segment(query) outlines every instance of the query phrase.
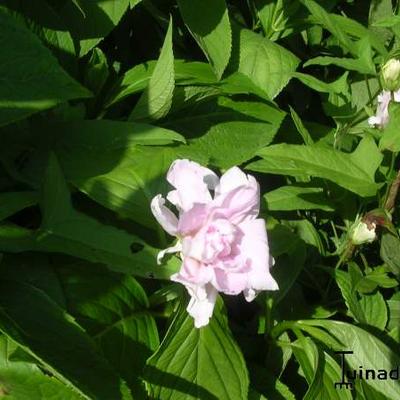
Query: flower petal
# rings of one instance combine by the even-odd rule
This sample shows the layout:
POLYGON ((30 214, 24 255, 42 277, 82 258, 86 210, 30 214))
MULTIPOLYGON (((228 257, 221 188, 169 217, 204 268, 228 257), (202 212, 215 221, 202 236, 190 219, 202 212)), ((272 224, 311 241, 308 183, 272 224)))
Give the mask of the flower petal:
POLYGON ((378 96, 378 103, 375 117, 369 117, 368 121, 370 125, 378 126, 382 128, 383 127, 388 123, 389 119, 389 113, 388 109, 391 98, 391 92, 387 91, 382 91, 378 96))
POLYGON ((270 273, 269 269, 273 264, 272 257, 270 257, 267 237, 264 219, 255 219, 257 220, 245 221, 239 225, 244 234, 241 242, 239 246, 244 257, 247 257, 250 262, 250 267, 247 276, 248 280, 247 287, 245 291, 246 300, 251 301, 255 296, 258 291, 267 290, 278 290, 278 285, 270 273))
POLYGON ((157 263, 160 264, 162 263, 162 260, 166 254, 169 254, 179 252, 182 250, 182 244, 178 239, 178 242, 173 246, 167 248, 159 252, 157 256, 157 263))
POLYGON ((166 232, 173 236, 176 236, 178 224, 178 220, 175 214, 165 206, 165 199, 159 194, 154 197, 151 202, 151 209, 153 214, 156 219, 166 232))
POLYGON ((232 167, 220 178, 220 183, 215 190, 215 199, 214 204, 218 207, 223 208, 222 214, 232 222, 236 224, 246 220, 255 219, 259 212, 260 200, 259 185, 253 176, 244 174, 238 167, 232 167))
POLYGON ((184 257, 180 271, 169 278, 172 280, 183 284, 186 286, 188 285, 203 286, 208 283, 213 279, 214 274, 213 269, 190 257, 184 257))
POLYGON ((219 291, 229 295, 236 295, 243 291, 247 288, 248 284, 248 273, 244 271, 240 272, 234 272, 227 270, 219 269, 215 269, 215 280, 213 283, 218 290, 219 291))
POLYGON ((212 285, 208 284, 202 290, 206 294, 200 297, 192 296, 187 307, 188 312, 194 319, 194 324, 196 328, 200 328, 204 326, 208 325, 209 321, 212 316, 218 292, 212 285))
POLYGON ((176 191, 172 191, 167 197, 181 210, 186 211, 192 208, 195 203, 209 203, 212 199, 209 190, 215 188, 219 181, 217 175, 212 171, 190 160, 182 159, 173 162, 167 174, 167 179, 170 184, 175 187, 176 191))

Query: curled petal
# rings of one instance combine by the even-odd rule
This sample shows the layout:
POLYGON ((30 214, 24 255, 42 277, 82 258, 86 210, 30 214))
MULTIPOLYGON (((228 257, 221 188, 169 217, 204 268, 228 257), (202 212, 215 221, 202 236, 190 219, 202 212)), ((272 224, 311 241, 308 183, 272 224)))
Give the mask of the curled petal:
POLYGON ((368 121, 370 125, 377 126, 382 128, 387 125, 387 124, 389 120, 389 113, 388 109, 391 98, 391 92, 387 91, 383 91, 378 97, 378 104, 376 114, 374 117, 369 117, 368 121))
POLYGON ((162 263, 162 260, 166 254, 169 254, 179 252, 182 250, 182 245, 180 241, 178 241, 175 245, 167 248, 159 252, 157 256, 157 263, 160 264, 162 263))
POLYGON ((215 206, 220 208, 219 213, 221 213, 232 222, 237 224, 243 221, 248 220, 255 219, 259 213, 260 197, 259 185, 253 176, 244 174, 238 167, 232 167, 220 178, 220 183, 215 190, 215 198, 214 202, 215 206))
POLYGON ((186 287, 191 295, 191 298, 187 307, 188 312, 194 319, 194 324, 196 328, 200 328, 204 326, 208 325, 209 321, 212 316, 218 292, 212 285, 208 284, 203 287, 199 287, 194 290, 186 285, 186 287))
POLYGON ((228 193, 237 188, 243 186, 254 185, 254 182, 250 182, 249 179, 250 177, 254 179, 254 178, 242 172, 238 167, 232 167, 222 175, 219 184, 216 186, 215 191, 216 196, 228 193))
POLYGON ((195 203, 191 209, 186 212, 182 213, 179 219, 178 226, 178 230, 179 234, 183 236, 195 233, 197 231, 204 225, 208 217, 209 211, 207 205, 203 204, 195 203))
POLYGON ((269 269, 273 264, 273 260, 270 256, 264 219, 257 219, 256 220, 246 221, 240 224, 240 228, 244 233, 243 238, 240 244, 241 253, 248 258, 250 265, 249 271, 247 275, 247 287, 244 293, 247 301, 252 301, 257 293, 258 292, 264 290, 278 290, 278 285, 270 273, 269 269))
POLYGON ((214 275, 213 269, 190 257, 184 257, 180 271, 176 274, 172 275, 170 279, 176 282, 178 282, 191 287, 194 285, 196 287, 203 286, 212 280, 214 275))
POLYGON ((400 89, 398 90, 393 92, 393 97, 395 102, 400 102, 400 89))
POLYGON ((151 209, 153 214, 156 219, 166 232, 173 236, 177 235, 178 220, 174 213, 165 206, 165 199, 159 194, 152 199, 151 204, 151 209))
POLYGON ((213 283, 216 288, 220 291, 226 294, 231 295, 236 295, 243 291, 247 289, 248 283, 248 275, 247 271, 237 272, 232 272, 225 270, 220 269, 216 269, 215 274, 215 280, 213 283))
POLYGON ((195 162, 184 159, 174 161, 169 170, 167 176, 168 181, 176 190, 169 194, 168 198, 181 210, 186 211, 192 208, 195 203, 209 203, 212 199, 209 190, 213 190, 219 182, 217 175, 212 171, 202 166, 195 162))

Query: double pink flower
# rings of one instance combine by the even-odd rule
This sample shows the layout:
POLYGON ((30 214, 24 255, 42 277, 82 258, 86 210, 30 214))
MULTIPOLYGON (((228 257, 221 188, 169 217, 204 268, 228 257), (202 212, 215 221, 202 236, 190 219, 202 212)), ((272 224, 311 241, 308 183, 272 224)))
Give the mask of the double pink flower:
POLYGON ((269 251, 264 219, 258 219, 260 194, 258 184, 254 177, 245 174, 237 167, 231 168, 219 179, 214 172, 194 162, 187 160, 175 160, 167 173, 167 180, 175 189, 168 193, 167 200, 177 208, 179 218, 165 205, 165 200, 160 194, 154 197, 151 203, 152 212, 165 231, 178 238, 175 245, 160 252, 158 258, 159 263, 166 253, 180 252, 182 263, 180 271, 171 276, 171 280, 182 283, 187 289, 191 297, 187 310, 194 319, 196 328, 209 324, 218 292, 233 295, 243 292, 247 301, 252 301, 258 292, 264 290, 277 290, 278 286, 269 271, 273 261, 269 251))

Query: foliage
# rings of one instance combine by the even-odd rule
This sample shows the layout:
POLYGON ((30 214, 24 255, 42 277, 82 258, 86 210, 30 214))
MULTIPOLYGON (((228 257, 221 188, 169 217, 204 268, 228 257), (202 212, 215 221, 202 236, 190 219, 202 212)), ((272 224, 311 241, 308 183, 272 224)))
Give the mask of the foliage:
POLYGON ((394 370, 400 363, 400 259, 399 214, 396 197, 400 181, 400 105, 393 100, 389 106, 389 123, 383 128, 370 127, 367 117, 374 116, 381 87, 381 66, 400 53, 400 10, 398 1, 304 0, 51 0, 23 1, 4 0, 0 6, 0 137, 0 398, 18 400, 66 400, 191 399, 214 400, 267 399, 400 399, 400 381, 355 379, 355 391, 333 387, 341 378, 340 359, 335 351, 354 350, 346 359, 348 369, 394 370), (180 267, 180 259, 170 256, 161 267, 156 261, 158 251, 172 244, 150 213, 150 200, 157 194, 167 192, 166 173, 173 159, 189 158, 222 173, 236 164, 260 181, 262 217, 266 219, 271 252, 276 262, 271 271, 281 290, 259 294, 254 303, 246 303, 242 297, 220 296, 210 325, 197 330, 185 310, 188 298, 184 288, 167 279, 180 267), (376 229, 377 239, 356 247, 350 239, 359 220, 376 229))

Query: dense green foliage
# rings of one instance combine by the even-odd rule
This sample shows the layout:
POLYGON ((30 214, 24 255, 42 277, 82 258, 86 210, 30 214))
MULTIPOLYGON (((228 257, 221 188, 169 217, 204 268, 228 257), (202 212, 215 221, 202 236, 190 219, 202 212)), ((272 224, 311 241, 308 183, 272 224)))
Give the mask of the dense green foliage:
POLYGON ((396 196, 400 181, 400 106, 393 101, 389 107, 390 122, 382 129, 369 126, 367 118, 375 114, 378 94, 382 91, 381 66, 400 54, 400 13, 398 1, 304 0, 2 0, 0 10, 0 398, 15 400, 60 400, 199 399, 203 400, 322 399, 400 399, 400 380, 355 380, 355 391, 334 388, 342 373, 336 350, 354 350, 347 360, 347 368, 394 369, 400 364, 400 256, 399 217, 396 196), (155 221, 150 209, 151 198, 168 190, 165 175, 172 161, 179 158, 192 159, 220 173, 235 165, 254 175, 261 184, 262 216, 267 222, 270 247, 276 263, 271 271, 281 290, 260 294, 252 304, 240 296, 220 296, 210 325, 196 330, 185 309, 188 299, 184 287, 168 280, 180 267, 180 259, 171 255, 161 267, 156 261, 157 252, 173 242, 155 221), (377 228, 376 241, 359 245, 352 243, 352 234, 359 220, 377 228))

